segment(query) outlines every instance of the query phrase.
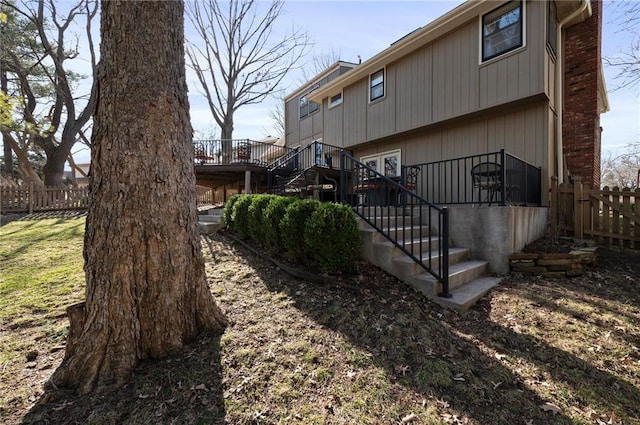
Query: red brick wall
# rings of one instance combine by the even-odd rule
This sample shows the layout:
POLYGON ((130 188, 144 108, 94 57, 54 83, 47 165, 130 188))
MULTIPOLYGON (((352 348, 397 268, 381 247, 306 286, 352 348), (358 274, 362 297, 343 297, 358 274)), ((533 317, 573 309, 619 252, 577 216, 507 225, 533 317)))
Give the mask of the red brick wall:
POLYGON ((563 151, 567 167, 572 177, 581 176, 583 182, 595 187, 600 187, 600 161, 601 157, 600 130, 600 123, 598 101, 598 79, 600 74, 598 71, 601 61, 602 2, 598 0, 592 0, 592 16, 587 20, 566 29, 565 34, 564 57, 564 75, 563 151))

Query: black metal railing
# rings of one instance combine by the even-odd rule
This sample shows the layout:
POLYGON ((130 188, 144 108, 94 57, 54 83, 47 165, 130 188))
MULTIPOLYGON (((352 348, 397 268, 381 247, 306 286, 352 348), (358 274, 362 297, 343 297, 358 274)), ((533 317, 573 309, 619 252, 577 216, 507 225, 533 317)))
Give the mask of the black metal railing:
POLYGON ((195 163, 199 165, 254 164, 255 165, 266 166, 279 158, 287 155, 292 149, 288 147, 246 139, 242 139, 224 140, 218 139, 216 140, 194 140, 194 155, 195 163))
POLYGON ((442 289, 438 296, 450 297, 448 280, 449 272, 449 231, 448 210, 432 203, 417 194, 410 188, 406 187, 402 178, 385 176, 345 152, 340 153, 340 201, 351 205, 359 216, 441 283, 442 289))
POLYGON ((274 161, 267 166, 267 173, 268 191, 272 193, 277 190, 277 181, 282 181, 294 178, 296 174, 300 174, 311 168, 338 169, 339 165, 340 152, 346 149, 316 141, 315 141, 302 149, 293 149, 283 156, 274 161))
POLYGON ((441 205, 454 204, 520 205, 537 206, 541 205, 541 168, 528 163, 502 150, 500 151, 401 167, 404 175, 410 170, 418 169, 416 183, 416 192, 431 202, 441 205))

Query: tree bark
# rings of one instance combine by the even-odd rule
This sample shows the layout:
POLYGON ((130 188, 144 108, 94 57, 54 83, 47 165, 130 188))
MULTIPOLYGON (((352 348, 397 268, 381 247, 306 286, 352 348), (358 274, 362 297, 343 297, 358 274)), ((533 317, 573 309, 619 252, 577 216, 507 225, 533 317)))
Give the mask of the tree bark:
POLYGON ((81 393, 110 390, 126 383, 139 360, 162 357, 174 353, 203 331, 221 331, 228 323, 215 303, 207 284, 197 225, 193 160, 192 133, 189 119, 184 57, 183 3, 178 1, 158 2, 103 0, 101 4, 101 63, 98 75, 98 103, 94 118, 90 183, 91 200, 88 212, 84 248, 86 285, 86 303, 73 309, 69 342, 63 362, 50 379, 51 386, 73 388, 81 393))
MULTIPOLYGON (((14 174, 13 159, 12 150, 5 136, 5 131, 2 131, 3 141, 3 149, 4 167, 3 172, 5 176, 11 179, 15 178, 14 174)), ((8 91, 8 83, 7 74, 5 70, 1 70, 0 73, 0 90, 5 93, 9 92, 8 91)))

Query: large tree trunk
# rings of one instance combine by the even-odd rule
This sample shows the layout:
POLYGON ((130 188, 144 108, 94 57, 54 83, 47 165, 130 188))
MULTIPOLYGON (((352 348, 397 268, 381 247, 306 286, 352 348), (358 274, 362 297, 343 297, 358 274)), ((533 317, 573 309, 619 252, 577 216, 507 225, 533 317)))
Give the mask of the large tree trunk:
MULTIPOLYGON (((15 177, 14 175, 13 158, 11 146, 10 146, 4 131, 2 132, 3 142, 3 149, 4 167, 3 172, 5 176, 11 179, 15 177)), ((7 74, 5 70, 1 70, 0 73, 0 89, 3 93, 7 93, 8 89, 8 83, 7 74)))
POLYGON ((70 152, 59 145, 57 148, 47 153, 47 160, 43 168, 44 182, 45 186, 50 187, 59 187, 63 186, 64 166, 70 152))
POLYGON ((184 344, 204 331, 221 331, 226 325, 226 319, 215 303, 207 284, 197 226, 193 161, 192 132, 189 120, 183 44, 183 3, 177 1, 155 2, 124 1, 118 2, 103 0, 101 4, 101 66, 98 83, 99 93, 93 128, 90 182, 91 198, 86 227, 84 252, 86 280, 86 302, 70 310, 71 327, 64 361, 51 378, 51 385, 75 388, 81 393, 111 389, 125 384, 139 360, 162 357, 180 350, 184 344))

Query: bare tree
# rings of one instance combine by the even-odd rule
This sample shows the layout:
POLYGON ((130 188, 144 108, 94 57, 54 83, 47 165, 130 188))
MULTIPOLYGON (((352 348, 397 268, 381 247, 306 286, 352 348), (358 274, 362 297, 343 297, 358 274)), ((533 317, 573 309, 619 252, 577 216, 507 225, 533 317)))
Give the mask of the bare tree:
MULTIPOLYGON (((275 33, 283 5, 283 0, 274 0, 263 10, 264 4, 253 0, 231 0, 220 4, 215 0, 188 2, 187 14, 200 39, 196 42, 192 40, 187 47, 187 55, 190 66, 195 72, 214 119, 221 129, 221 139, 228 140, 233 139, 234 121, 234 114, 240 107, 261 102, 269 96, 276 93, 286 75, 293 69, 299 67, 299 62, 309 46, 308 36, 304 32, 295 29, 279 37, 275 33)), ((229 155, 230 143, 223 145, 224 155, 229 155)))
POLYGON ((615 78, 620 82, 614 90, 633 87, 640 83, 640 1, 612 1, 604 4, 608 9, 618 17, 611 22, 619 26, 617 32, 622 38, 629 41, 628 50, 615 55, 604 57, 603 62, 608 66, 615 68, 618 73, 615 78))
POLYGON ((341 60, 341 52, 338 50, 331 49, 333 50, 326 51, 313 55, 310 63, 309 63, 302 68, 302 79, 301 84, 305 84, 311 79, 336 63, 341 60))
POLYGON ((625 188, 625 187, 633 189, 638 188, 638 179, 640 175, 640 143, 635 143, 627 146, 625 153, 615 156, 609 151, 603 158, 601 166, 601 186, 625 188))
POLYGON ((87 301, 69 308, 70 330, 63 362, 50 379, 50 386, 76 388, 80 393, 107 390, 126 384, 137 362, 145 359, 159 358, 175 352, 203 331, 222 330, 227 322, 214 300, 207 284, 197 225, 196 194, 192 139, 185 71, 183 3, 179 1, 155 2, 151 8, 147 1, 117 1, 102 0, 101 5, 101 58, 98 86, 99 94, 93 127, 90 185, 91 197, 87 219, 84 249, 87 301))
MULTIPOLYGON (((62 5, 53 0, 23 1, 19 3, 8 0, 2 0, 2 7, 20 16, 33 26, 37 35, 37 51, 32 52, 36 61, 24 61, 20 53, 8 48, 2 56, 3 69, 15 76, 24 104, 22 108, 24 127, 31 141, 45 151, 47 159, 43 170, 44 176, 44 184, 48 186, 58 186, 62 184, 64 165, 79 134, 89 121, 95 106, 95 83, 91 89, 90 93, 84 100, 84 108, 79 108, 80 103, 74 92, 74 84, 79 76, 69 70, 67 62, 79 56, 78 43, 69 47, 68 39, 72 32, 72 25, 84 19, 85 35, 89 45, 91 72, 95 74, 97 58, 94 51, 91 30, 91 23, 97 12, 97 0, 80 0, 69 7, 65 14, 60 11, 62 5), (45 78, 47 83, 52 86, 50 96, 41 96, 37 93, 41 87, 42 81, 31 78, 36 74, 45 78)), ((17 142, 19 137, 5 138, 19 157, 21 148, 17 142)))

